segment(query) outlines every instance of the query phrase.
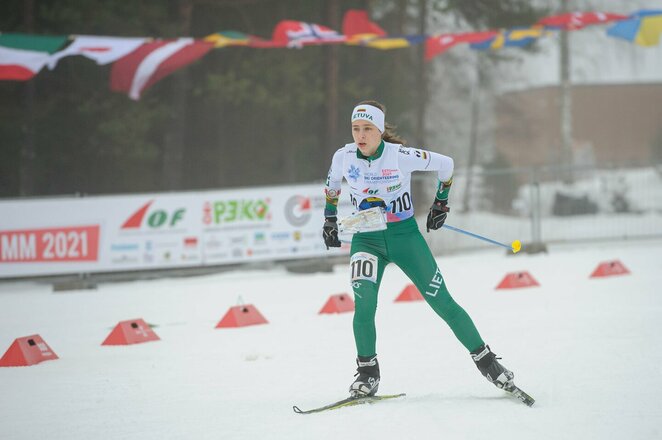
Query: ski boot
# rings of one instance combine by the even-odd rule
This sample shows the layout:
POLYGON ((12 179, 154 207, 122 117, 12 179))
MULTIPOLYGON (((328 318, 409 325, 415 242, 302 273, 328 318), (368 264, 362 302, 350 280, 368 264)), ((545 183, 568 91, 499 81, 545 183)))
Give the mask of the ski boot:
POLYGON ((514 385, 513 381, 514 377, 514 374, 499 363, 496 356, 487 345, 483 345, 471 353, 471 356, 477 367, 483 376, 497 387, 501 389, 510 390, 514 385))
POLYGON ((358 376, 356 380, 351 385, 349 390, 351 397, 357 398, 362 397, 374 396, 378 389, 380 378, 379 366, 376 355, 368 357, 358 356, 356 360, 358 368, 355 377, 358 376))

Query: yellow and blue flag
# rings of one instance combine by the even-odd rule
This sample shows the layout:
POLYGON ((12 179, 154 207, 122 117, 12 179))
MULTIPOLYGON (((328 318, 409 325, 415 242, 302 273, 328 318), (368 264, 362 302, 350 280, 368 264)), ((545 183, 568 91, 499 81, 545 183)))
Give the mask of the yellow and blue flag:
POLYGON ((526 28, 516 28, 499 31, 492 39, 479 43, 472 43, 470 48, 477 50, 495 50, 507 47, 525 47, 532 43, 539 38, 547 34, 547 32, 543 26, 533 26, 526 28))
POLYGON ((618 22, 607 30, 607 34, 612 37, 621 38, 639 45, 649 47, 658 45, 662 31, 662 10, 641 10, 631 15, 628 19, 618 22))
POLYGON ((364 41, 361 44, 367 47, 385 50, 402 48, 414 46, 422 43, 428 38, 424 35, 405 35, 407 36, 393 37, 379 37, 364 41))
POLYGON ((252 38, 250 35, 241 32, 233 31, 222 31, 211 34, 204 38, 204 41, 213 43, 215 48, 219 48, 231 46, 248 46, 252 38))
POLYGON ((473 50, 497 50, 506 47, 524 47, 529 45, 539 38, 543 36, 547 33, 543 26, 533 26, 526 28, 516 28, 500 31, 492 38, 480 43, 473 43, 470 45, 473 50))

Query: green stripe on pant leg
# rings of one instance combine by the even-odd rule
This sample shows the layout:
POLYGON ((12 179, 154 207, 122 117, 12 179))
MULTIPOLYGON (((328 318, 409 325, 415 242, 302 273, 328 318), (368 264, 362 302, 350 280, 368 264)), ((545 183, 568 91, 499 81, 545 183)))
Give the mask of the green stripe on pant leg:
POLYGON ((350 264, 350 277, 356 274, 351 265, 351 258, 361 252, 373 255, 377 258, 376 278, 375 282, 365 279, 350 279, 354 293, 355 307, 353 321, 353 330, 358 356, 372 356, 376 354, 376 334, 375 319, 379 288, 385 267, 389 262, 381 256, 385 251, 383 232, 375 232, 355 235, 352 241, 350 264))
POLYGON ((358 356, 372 356, 376 354, 376 336, 375 317, 377 305, 377 288, 375 284, 370 282, 362 281, 359 288, 354 288, 355 302, 355 308, 353 320, 353 330, 358 356))
POLYGON ((417 228, 416 231, 406 234, 395 234, 388 238, 388 249, 391 260, 400 267, 407 276, 411 279, 422 294, 426 301, 432 308, 449 326, 457 338, 468 351, 474 350, 484 343, 471 318, 463 308, 454 301, 448 290, 434 258, 428 246, 417 228))

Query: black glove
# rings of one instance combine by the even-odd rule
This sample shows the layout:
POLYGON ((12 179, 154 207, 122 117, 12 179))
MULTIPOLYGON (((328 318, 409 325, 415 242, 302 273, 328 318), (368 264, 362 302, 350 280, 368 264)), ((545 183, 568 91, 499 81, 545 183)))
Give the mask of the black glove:
POLYGON ((442 227, 447 217, 447 213, 451 210, 447 205, 448 201, 435 198, 434 202, 431 207, 427 217, 427 233, 431 229, 436 230, 442 227))
POLYGON ((331 247, 341 247, 341 243, 338 237, 338 232, 337 217, 327 217, 323 227, 323 238, 328 250, 331 247))

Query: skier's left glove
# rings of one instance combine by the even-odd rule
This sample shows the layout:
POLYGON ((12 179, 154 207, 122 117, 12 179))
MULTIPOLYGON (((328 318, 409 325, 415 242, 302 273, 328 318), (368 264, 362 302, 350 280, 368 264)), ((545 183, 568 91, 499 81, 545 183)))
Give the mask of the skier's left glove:
POLYGON ((331 247, 341 247, 341 243, 339 240, 338 235, 339 229, 338 231, 337 218, 335 217, 327 217, 323 227, 323 237, 327 250, 331 247))
POLYGON ((447 217, 447 215, 450 209, 447 205, 448 201, 447 199, 441 200, 436 197, 433 203, 428 214, 426 224, 428 233, 431 229, 436 230, 442 227, 447 217))

